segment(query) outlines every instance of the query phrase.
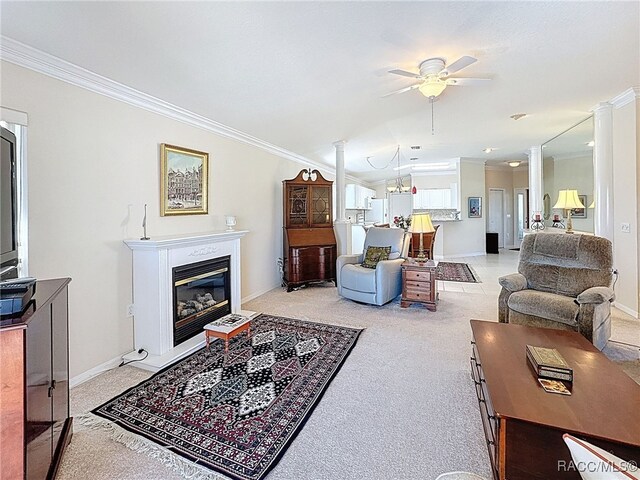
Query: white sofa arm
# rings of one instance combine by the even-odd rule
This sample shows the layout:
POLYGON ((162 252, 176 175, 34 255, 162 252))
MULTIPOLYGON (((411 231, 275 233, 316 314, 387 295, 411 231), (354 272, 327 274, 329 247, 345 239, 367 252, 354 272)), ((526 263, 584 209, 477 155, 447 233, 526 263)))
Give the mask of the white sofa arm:
POLYGON ((401 293, 402 289, 401 265, 402 265, 406 259, 402 258, 391 260, 386 260, 378 262, 376 269, 376 282, 377 290, 376 295, 381 298, 395 298, 401 293))
POLYGON ((356 255, 350 254, 352 255, 341 255, 337 257, 336 264, 336 285, 338 290, 338 294, 341 295, 342 290, 341 281, 341 272, 343 267, 348 264, 357 264, 362 263, 363 259, 363 254, 356 255))

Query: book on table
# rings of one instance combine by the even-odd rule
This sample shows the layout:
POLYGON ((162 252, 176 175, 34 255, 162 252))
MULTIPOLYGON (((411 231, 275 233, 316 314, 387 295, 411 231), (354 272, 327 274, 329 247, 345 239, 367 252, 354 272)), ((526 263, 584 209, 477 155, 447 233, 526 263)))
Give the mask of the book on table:
POLYGON ((539 377, 542 377, 573 382, 573 370, 556 349, 526 345, 526 353, 527 359, 532 366, 539 377))
POLYGON ((224 316, 204 326, 204 329, 211 330, 224 333, 228 333, 243 325, 251 320, 256 315, 248 316, 240 314, 235 313, 231 313, 224 316))

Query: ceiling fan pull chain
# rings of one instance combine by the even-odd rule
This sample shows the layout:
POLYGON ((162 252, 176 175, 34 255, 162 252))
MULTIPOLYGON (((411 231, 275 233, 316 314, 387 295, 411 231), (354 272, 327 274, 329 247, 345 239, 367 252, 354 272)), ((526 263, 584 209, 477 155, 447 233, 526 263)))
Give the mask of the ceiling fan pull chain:
POLYGON ((431 131, 432 135, 434 135, 434 101, 432 97, 431 102, 431 128, 432 126, 431 131))

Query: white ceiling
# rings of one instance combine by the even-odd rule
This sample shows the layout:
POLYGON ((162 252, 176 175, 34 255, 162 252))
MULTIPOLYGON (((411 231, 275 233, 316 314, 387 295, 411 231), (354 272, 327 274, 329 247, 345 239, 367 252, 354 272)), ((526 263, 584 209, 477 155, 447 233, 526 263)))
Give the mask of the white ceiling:
POLYGON ((346 139, 346 171, 369 181, 396 176, 391 168, 375 172, 364 159, 370 155, 373 165, 386 166, 400 144, 403 164, 416 155, 421 163, 463 156, 493 161, 525 158, 524 150, 549 139, 588 115, 589 108, 640 83, 640 2, 158 2, 0 2, 1 34, 134 88, 317 161, 334 165, 334 141, 346 139), (439 56, 451 62, 463 55, 475 56, 479 61, 456 75, 493 78, 488 86, 448 87, 435 104, 435 135, 431 135, 430 104, 417 90, 381 99, 381 95, 415 83, 411 79, 385 73, 392 68, 415 70, 422 59, 439 56), (514 122, 509 116, 523 111, 531 116, 514 122), (409 145, 422 145, 418 154, 409 150, 409 145), (482 152, 484 147, 497 148, 490 155, 482 152))

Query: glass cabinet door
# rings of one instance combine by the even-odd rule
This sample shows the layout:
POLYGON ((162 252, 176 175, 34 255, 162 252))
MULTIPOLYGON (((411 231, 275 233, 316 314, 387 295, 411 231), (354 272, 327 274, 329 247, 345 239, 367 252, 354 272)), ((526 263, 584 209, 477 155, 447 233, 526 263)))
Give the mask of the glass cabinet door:
POLYGON ((311 224, 314 226, 325 226, 331 224, 331 196, 332 190, 330 186, 317 186, 311 188, 311 224))
POLYGON ((308 224, 308 201, 307 197, 308 193, 308 186, 288 186, 288 203, 287 208, 288 226, 303 226, 308 224))

